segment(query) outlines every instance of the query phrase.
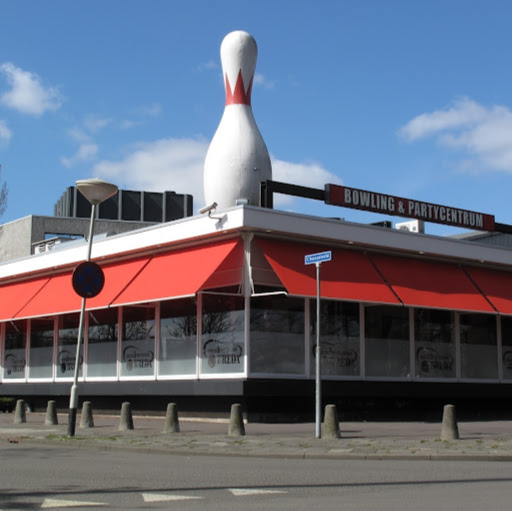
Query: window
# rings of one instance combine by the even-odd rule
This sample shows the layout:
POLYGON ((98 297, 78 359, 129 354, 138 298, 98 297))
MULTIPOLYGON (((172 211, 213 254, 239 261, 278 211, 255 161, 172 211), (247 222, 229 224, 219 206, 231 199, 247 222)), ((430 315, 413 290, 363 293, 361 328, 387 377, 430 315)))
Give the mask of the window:
POLYGON ((456 378, 455 330, 454 325, 454 313, 446 310, 420 309, 415 309, 414 313, 415 337, 415 376, 422 378, 456 378))
POLYGON ((366 375, 372 377, 400 377, 405 378, 410 375, 409 350, 409 312, 407 308, 388 306, 366 306, 365 311, 365 334, 366 352, 365 359, 366 375))
POLYGON ((267 296, 251 298, 251 344, 250 370, 254 373, 273 374, 305 374, 304 308, 304 300, 282 296, 267 296))
MULTIPOLYGON (((78 331, 80 315, 77 313, 62 316, 58 318, 59 329, 58 334, 58 348, 56 368, 56 378, 73 378, 75 369, 77 343, 78 341, 78 331)), ((82 343, 81 350, 81 354, 79 364, 80 376, 83 370, 83 360, 84 346, 82 343)), ((80 341, 83 343, 83 339, 80 341)))
MULTIPOLYGON (((322 300, 320 304, 320 314, 321 372, 322 376, 358 376, 360 372, 360 335, 359 304, 335 301, 322 300)), ((316 358, 316 300, 311 300, 311 325, 310 336, 312 344, 312 355, 316 358)), ((314 364, 312 364, 312 372, 314 369, 314 364)))
POLYGON ((30 333, 29 378, 52 378, 53 360, 54 332, 54 319, 34 319, 30 321, 30 333))
POLYGON ((203 294, 203 302, 201 348, 201 373, 206 374, 216 374, 239 373, 244 371, 245 340, 244 325, 244 301, 242 297, 234 296, 203 294))
POLYGON ((95 378, 104 377, 115 377, 117 374, 117 357, 118 335, 118 308, 106 309, 89 312, 89 319, 87 349, 87 377, 95 378))
POLYGON ((196 373, 197 345, 197 312, 195 299, 184 299, 180 300, 170 300, 161 303, 160 324, 159 375, 187 375, 196 373))
POLYGON ((155 372, 155 310, 153 306, 131 306, 123 308, 122 340, 121 351, 121 376, 129 376, 133 377, 148 376, 153 376, 155 372))
POLYGON ((480 378, 485 379, 498 377, 497 364, 497 333, 496 316, 483 314, 460 314, 460 339, 461 361, 461 378, 480 378))
POLYGON ((27 321, 10 321, 5 324, 5 344, 3 368, 3 379, 16 379, 25 378, 26 364, 26 329, 27 321))

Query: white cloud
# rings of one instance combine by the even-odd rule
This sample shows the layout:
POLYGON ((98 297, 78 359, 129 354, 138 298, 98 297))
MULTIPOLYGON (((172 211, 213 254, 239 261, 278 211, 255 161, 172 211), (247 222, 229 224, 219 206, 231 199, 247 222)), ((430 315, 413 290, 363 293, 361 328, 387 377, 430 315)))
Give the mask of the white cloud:
POLYGON ((11 131, 7 126, 6 122, 4 120, 0 120, 0 147, 7 145, 9 143, 12 136, 12 132, 11 131))
POLYGON ((97 132, 108 125, 112 122, 112 118, 105 118, 95 115, 88 115, 84 120, 84 125, 87 130, 92 133, 96 133, 97 132))
POLYGON ((263 86, 263 88, 268 89, 273 89, 275 86, 277 82, 276 81, 272 81, 267 78, 263 75, 259 73, 255 73, 254 78, 254 82, 255 84, 263 86))
POLYGON ((69 168, 78 163, 86 161, 91 161, 97 155, 98 151, 98 146, 93 143, 82 143, 79 147, 75 154, 69 158, 65 157, 61 157, 61 163, 68 168, 69 168))
POLYGON ((93 171, 94 176, 110 180, 125 188, 152 191, 173 191, 192 194, 197 204, 201 203, 203 199, 202 175, 205 156, 208 148, 208 142, 200 140, 188 139, 175 139, 169 138, 147 143, 138 143, 133 151, 120 161, 102 161, 95 165, 93 171))
POLYGON ((11 63, 5 63, 0 66, 0 72, 4 74, 11 89, 3 94, 0 99, 3 104, 22 113, 38 116, 49 110, 56 110, 62 105, 62 98, 58 89, 51 87, 46 87, 41 83, 41 79, 35 74, 21 69, 15 66, 11 63))
POLYGON ((198 69, 199 71, 208 70, 216 70, 219 68, 219 64, 215 61, 213 60, 209 60, 209 61, 199 64, 198 69))
POLYGON ((154 103, 149 105, 145 105, 135 108, 130 113, 137 118, 136 120, 132 119, 127 119, 120 121, 119 126, 123 129, 130 129, 137 126, 141 125, 145 123, 145 119, 150 118, 155 118, 161 115, 163 110, 161 105, 158 103, 154 103))
MULTIPOLYGON (((93 175, 114 182, 122 188, 153 191, 174 191, 193 195, 196 208, 200 207, 203 203, 203 177, 204 161, 208 148, 209 142, 204 140, 167 138, 148 143, 140 143, 123 159, 119 161, 101 161, 93 167, 93 175)), ((323 189, 325 183, 341 183, 339 178, 315 163, 307 164, 299 164, 273 159, 273 180, 323 189)), ((275 202, 277 206, 289 205, 293 203, 293 197, 281 195, 276 195, 275 202)))
POLYGON ((135 113, 145 117, 158 117, 162 112, 162 106, 158 103, 152 103, 154 104, 139 107, 135 111, 135 113))
POLYGON ((456 102, 449 108, 419 115, 410 121, 400 129, 400 134, 408 141, 412 142, 423 138, 434 137, 440 145, 467 153, 474 161, 464 162, 464 168, 480 168, 480 170, 498 170, 512 172, 512 111, 504 106, 485 107, 470 99, 466 98, 456 102))
POLYGON ((68 131, 69 137, 80 145, 72 157, 61 157, 61 162, 65 167, 69 168, 79 163, 93 160, 97 155, 99 150, 98 146, 94 141, 90 133, 95 134, 99 131, 113 122, 112 118, 106 118, 95 115, 87 115, 83 121, 84 130, 75 126, 68 131))
MULTIPOLYGON (((273 180, 313 188, 323 189, 325 184, 329 183, 336 184, 342 184, 342 180, 334 174, 328 171, 318 164, 314 162, 306 164, 291 163, 273 158, 272 160, 273 180)), ((294 202, 294 196, 276 194, 274 201, 275 205, 279 207, 289 206, 294 202)))

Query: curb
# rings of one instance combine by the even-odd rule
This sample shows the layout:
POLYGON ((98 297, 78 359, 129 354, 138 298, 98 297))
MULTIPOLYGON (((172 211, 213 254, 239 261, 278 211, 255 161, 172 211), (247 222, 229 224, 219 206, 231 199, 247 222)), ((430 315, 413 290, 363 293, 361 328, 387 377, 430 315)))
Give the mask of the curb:
POLYGON ((285 451, 268 453, 251 451, 247 452, 230 450, 223 452, 214 451, 206 449, 198 449, 198 450, 157 446, 100 444, 92 440, 79 441, 72 440, 68 442, 63 440, 55 439, 21 437, 19 438, 6 438, 8 442, 14 444, 25 444, 46 446, 51 445, 52 447, 84 450, 85 449, 106 452, 116 452, 131 451, 150 454, 189 456, 241 457, 274 459, 279 458, 291 459, 340 460, 395 461, 463 461, 498 462, 512 462, 512 454, 479 454, 475 453, 451 454, 426 453, 396 454, 382 454, 311 452, 304 451, 300 452, 289 452, 285 451))

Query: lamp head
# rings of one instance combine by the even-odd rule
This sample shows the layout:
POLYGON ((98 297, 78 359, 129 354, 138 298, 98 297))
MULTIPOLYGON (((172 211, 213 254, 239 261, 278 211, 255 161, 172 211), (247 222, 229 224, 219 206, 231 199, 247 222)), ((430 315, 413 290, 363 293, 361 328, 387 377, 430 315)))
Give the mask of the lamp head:
POLYGON ((107 182, 98 178, 91 178, 77 181, 76 184, 77 189, 81 192, 92 205, 98 205, 112 196, 118 191, 118 187, 115 185, 107 182))

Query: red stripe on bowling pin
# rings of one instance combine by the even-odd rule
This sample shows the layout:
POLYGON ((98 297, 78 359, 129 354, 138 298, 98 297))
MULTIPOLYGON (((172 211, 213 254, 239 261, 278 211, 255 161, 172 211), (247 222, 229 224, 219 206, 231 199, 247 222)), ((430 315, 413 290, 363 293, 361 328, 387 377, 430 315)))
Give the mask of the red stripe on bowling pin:
POLYGON ((242 71, 240 69, 238 76, 235 87, 233 92, 230 86, 229 79, 226 72, 225 78, 226 100, 226 105, 237 104, 243 104, 251 106, 251 93, 252 89, 253 77, 251 77, 250 81, 249 86, 246 91, 243 80, 242 71))

